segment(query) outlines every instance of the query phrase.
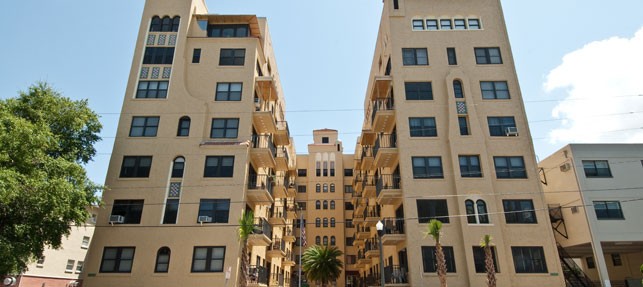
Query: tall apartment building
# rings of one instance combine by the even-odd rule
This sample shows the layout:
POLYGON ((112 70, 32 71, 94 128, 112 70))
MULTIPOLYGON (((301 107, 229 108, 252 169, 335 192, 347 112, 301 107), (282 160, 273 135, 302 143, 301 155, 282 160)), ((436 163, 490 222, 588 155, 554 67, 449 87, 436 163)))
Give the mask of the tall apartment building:
POLYGON ((106 180, 107 189, 102 196, 106 207, 98 216, 95 235, 82 276, 84 286, 236 286, 242 251, 238 236, 238 222, 244 211, 254 211, 257 228, 248 240, 249 248, 251 286, 281 286, 289 281, 294 263, 291 250, 294 239, 291 226, 294 215, 294 185, 290 184, 295 165, 295 151, 284 116, 285 103, 266 19, 250 15, 218 15, 209 13, 204 0, 146 0, 113 151, 106 180))
POLYGON ((501 7, 500 0, 456 1, 385 0, 364 106, 365 118, 356 156, 355 185, 355 214, 353 219, 357 233, 355 245, 359 246, 357 260, 362 286, 370 286, 379 280, 381 270, 379 255, 383 251, 386 284, 403 284, 414 286, 439 286, 434 261, 435 241, 422 235, 430 219, 436 218, 444 222, 442 240, 446 257, 449 286, 485 286, 484 257, 479 246, 482 236, 489 233, 493 237, 498 286, 565 286, 540 182, 534 151, 501 7), (378 219, 384 222, 383 250, 379 250, 375 226, 378 219))
POLYGON ((643 170, 643 144, 569 144, 538 163, 544 172, 544 181, 543 185, 546 200, 549 205, 555 238, 562 248, 560 253, 568 256, 563 263, 563 268, 575 271, 571 273, 576 281, 594 282, 595 286, 641 286, 641 275, 639 268, 643 262, 643 202, 641 198, 643 191, 643 182, 640 175, 643 170), (580 261, 580 267, 575 265, 580 261))

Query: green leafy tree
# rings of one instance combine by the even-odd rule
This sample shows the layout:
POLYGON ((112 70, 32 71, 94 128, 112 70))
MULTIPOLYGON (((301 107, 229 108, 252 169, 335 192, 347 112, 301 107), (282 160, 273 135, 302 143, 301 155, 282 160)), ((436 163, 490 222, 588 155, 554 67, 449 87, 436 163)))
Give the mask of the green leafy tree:
POLYGON ((446 276, 447 270, 445 257, 440 240, 442 233, 441 235, 442 222, 433 218, 429 223, 425 235, 431 237, 435 240, 436 244, 435 249, 437 265, 437 273, 440 283, 440 287, 447 287, 446 276))
POLYGON ((324 246, 314 245, 307 249, 302 256, 302 267, 307 276, 308 280, 322 284, 324 286, 338 279, 341 274, 343 263, 338 258, 344 254, 335 246, 324 246))
POLYGON ((21 92, 18 97, 0 101, 0 259, 0 275, 15 274, 24 271, 28 263, 41 256, 46 247, 60 248, 63 236, 69 235, 72 225, 81 226, 90 215, 86 208, 98 202, 95 193, 100 187, 90 181, 82 164, 88 163, 97 152, 92 145, 101 139, 98 135, 102 127, 96 114, 88 108, 87 101, 73 101, 62 96, 45 83, 39 83, 30 87, 27 92, 21 92))
POLYGON ((248 271, 249 265, 248 250, 247 252, 248 246, 247 242, 249 237, 254 231, 254 215, 252 211, 244 212, 238 222, 239 223, 238 232, 242 247, 241 252, 241 273, 239 285, 241 287, 246 287, 248 283, 249 275, 248 271))
POLYGON ((492 237, 488 235, 484 235, 479 245, 483 248, 485 255, 485 265, 487 277, 487 287, 496 287, 495 268, 491 247, 491 243, 492 237))

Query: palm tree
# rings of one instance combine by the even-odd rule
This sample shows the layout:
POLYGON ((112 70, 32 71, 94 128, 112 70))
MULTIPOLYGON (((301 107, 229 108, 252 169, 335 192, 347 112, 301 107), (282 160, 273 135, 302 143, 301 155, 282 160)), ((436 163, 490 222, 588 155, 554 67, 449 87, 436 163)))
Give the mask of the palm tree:
POLYGON ((492 236, 488 235, 484 235, 479 245, 484 249, 485 257, 485 264, 487 276, 487 287, 496 287, 495 269, 492 252, 491 248, 491 244, 492 236))
POLYGON ((344 254, 335 246, 322 246, 316 245, 307 249, 302 256, 302 264, 303 270, 310 281, 321 283, 322 287, 336 280, 340 276, 343 266, 342 262, 337 258, 344 254))
POLYGON ((254 215, 252 211, 245 211, 242 215, 238 222, 239 223, 238 232, 242 247, 241 252, 241 273, 239 285, 241 287, 246 287, 248 283, 249 276, 248 271, 249 265, 249 261, 247 249, 247 241, 249 236, 253 233, 254 227, 254 215))
POLYGON ((440 240, 441 234, 442 222, 436 219, 432 219, 429 223, 425 235, 427 236, 431 236, 436 242, 435 250, 436 254, 437 268, 437 273, 440 283, 440 287, 447 287, 446 276, 446 270, 447 272, 445 257, 440 240))

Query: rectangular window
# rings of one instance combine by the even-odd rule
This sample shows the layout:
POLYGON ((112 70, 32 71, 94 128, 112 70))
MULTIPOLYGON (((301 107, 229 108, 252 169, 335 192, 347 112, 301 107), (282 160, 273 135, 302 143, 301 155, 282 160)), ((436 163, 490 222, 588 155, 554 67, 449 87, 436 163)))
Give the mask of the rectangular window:
POLYGON ((307 190, 307 186, 303 185, 299 185, 298 188, 298 193, 306 193, 307 190))
POLYGON ((166 98, 168 90, 169 82, 167 81, 140 81, 137 89, 136 98, 166 98))
POLYGON ((347 177, 352 177, 353 175, 353 169, 344 169, 344 176, 347 177))
POLYGON ((215 98, 216 101, 240 101, 241 99, 242 89, 243 83, 231 83, 227 82, 225 83, 218 83, 217 86, 215 98))
POLYGON ((405 90, 406 100, 433 100, 432 86, 432 82, 405 82, 405 90))
POLYGON ((300 210, 305 211, 307 208, 307 202, 305 201, 299 201, 296 203, 300 210))
POLYGON ((234 163, 234 156, 207 156, 205 162, 204 177, 233 177, 234 163))
POLYGON ((124 217, 123 224, 139 224, 141 220, 142 213, 144 204, 144 200, 114 200, 111 215, 119 215, 124 217))
POLYGON ((441 157, 412 157, 413 176, 415 179, 438 178, 444 178, 442 166, 441 157))
POLYGON ((483 99, 510 99, 510 95, 507 82, 505 81, 481 81, 480 84, 483 99))
POLYGON ((146 47, 144 55, 143 64, 167 65, 171 65, 173 62, 174 51, 175 47, 146 47))
POLYGON ((621 219, 625 219, 622 211, 620 201, 594 201, 593 204, 596 215, 598 220, 621 219))
POLYGON ((473 30, 477 30, 481 29, 480 20, 478 19, 468 19, 468 29, 473 30))
POLYGON ((75 260, 70 260, 72 259, 68 260, 66 265, 65 272, 70 273, 72 273, 74 270, 75 260))
POLYGON ((434 117, 423 117, 421 118, 409 118, 409 122, 410 134, 411 137, 436 137, 437 133, 436 122, 434 117))
POLYGON ((506 224, 537 224, 536 214, 532 200, 503 200, 503 205, 505 214, 506 224))
POLYGON ((514 116, 508 117, 488 117, 488 124, 490 136, 507 136, 510 131, 515 130, 516 126, 514 116))
POLYGON ((527 175, 524 163, 523 157, 519 156, 513 157, 494 157, 494 163, 495 167, 496 177, 500 179, 519 178, 527 178, 527 175))
POLYGON ((502 60, 500 52, 500 49, 496 47, 492 47, 490 48, 476 48, 474 49, 475 53, 476 61, 477 64, 502 64, 502 60))
POLYGON ((238 134, 239 118, 224 118, 222 119, 213 119, 212 124, 210 138, 237 138, 238 134))
POLYGON ((221 49, 220 54, 220 56, 219 65, 224 66, 243 66, 245 62, 245 54, 246 50, 244 49, 221 49))
POLYGON ((134 247, 105 247, 103 252, 103 256, 101 261, 100 272, 103 273, 130 273, 131 271, 134 257, 135 249, 134 247))
POLYGON ((83 249, 87 249, 89 247, 90 241, 90 237, 88 236, 84 236, 82 240, 81 247, 83 249))
POLYGON ((543 249, 542 247, 511 247, 515 269, 516 273, 548 273, 543 249))
POLYGON ((352 185, 344 185, 344 193, 348 193, 352 194, 354 190, 353 189, 352 185))
POLYGON ((464 177, 482 177, 479 155, 465 155, 463 156, 459 156, 459 161, 461 176, 464 177))
MULTIPOLYGON (((424 270, 424 273, 434 273, 438 270, 436 269, 437 263, 435 251, 437 249, 433 246, 421 246, 422 258, 424 270)), ((449 246, 442 246, 443 251, 447 267, 447 273, 456 273, 456 268, 453 247, 449 246)))
POLYGON ((351 237, 347 237, 346 240, 346 246, 353 246, 354 240, 355 239, 351 237))
POLYGON ((460 131, 460 135, 470 135, 470 134, 468 126, 468 122, 466 117, 458 117, 459 127, 460 131))
POLYGON ((130 131, 129 136, 132 137, 156 137, 160 118, 156 116, 157 117, 144 117, 136 116, 132 118, 130 131))
MULTIPOLYGON (((476 273, 486 273, 486 267, 485 260, 486 258, 484 248, 483 248, 479 246, 473 246, 473 253, 475 269, 476 273)), ((500 272, 498 266, 497 261, 496 250, 495 246, 491 246, 491 250, 494 267, 496 273, 500 272)))
POLYGON ((192 263, 191 272, 197 273, 202 272, 223 272, 224 266, 225 250, 226 248, 222 246, 218 247, 195 247, 193 257, 192 263))
POLYGON ((176 224, 178 214, 179 204, 179 199, 172 199, 168 198, 166 202, 165 210, 163 220, 163 224, 176 224))
POLYGON ((229 212, 230 208, 230 199, 201 199, 200 202, 197 223, 228 223, 229 212), (210 221, 204 220, 199 220, 199 218, 204 219, 200 217, 209 217, 210 221))
POLYGON ((457 59, 456 52, 455 48, 447 48, 448 64, 451 65, 457 65, 457 59))
POLYGON ((621 257, 619 253, 612 253, 611 255, 613 266, 622 266, 622 262, 621 257))
POLYGON ((208 37, 221 37, 225 38, 230 37, 249 37, 249 24, 235 24, 229 25, 213 24, 208 26, 208 37))
POLYGON ((349 210, 354 210, 354 207, 352 203, 350 202, 345 202, 345 210, 351 211, 349 210))
POLYGON ((612 177, 611 171, 607 160, 584 160, 582 161, 585 174, 586 177, 612 177))
POLYGON ((440 19, 440 29, 443 30, 452 30, 452 23, 451 19, 440 19))
POLYGON ((297 176, 302 177, 306 177, 307 175, 307 169, 298 169, 297 172, 297 176))
POLYGON ((426 22, 426 29, 429 30, 439 30, 438 23, 439 22, 435 19, 427 19, 426 22))
POLYGON ((466 28, 466 23, 465 19, 454 19, 454 24, 455 30, 465 30, 466 28))
POLYGON ((193 63, 200 63, 201 51, 201 49, 197 49, 199 48, 193 50, 192 64, 193 63))
POLYGON ((595 263, 594 258, 590 256, 591 257, 586 257, 586 262, 588 270, 589 269, 594 269, 595 267, 595 263))
POLYGON ((81 274, 84 265, 84 261, 78 261, 76 265, 76 269, 75 273, 79 274, 80 272, 81 274))
POLYGON ((418 214, 418 219, 419 223, 428 223, 432 219, 437 219, 444 223, 450 223, 449 217, 447 201, 442 199, 434 200, 417 199, 416 202, 418 214))
POLYGON ((428 57, 428 53, 426 48, 402 48, 403 58, 403 65, 429 65, 428 57))
POLYGON ((122 165, 120 173, 120 177, 125 178, 145 178, 149 176, 152 160, 152 156, 125 156, 123 159, 122 165))
POLYGON ((345 228, 352 228, 354 227, 352 219, 346 219, 345 222, 345 228))
POLYGON ((424 30, 424 21, 420 19, 415 19, 413 20, 412 21, 412 29, 415 30, 424 30))

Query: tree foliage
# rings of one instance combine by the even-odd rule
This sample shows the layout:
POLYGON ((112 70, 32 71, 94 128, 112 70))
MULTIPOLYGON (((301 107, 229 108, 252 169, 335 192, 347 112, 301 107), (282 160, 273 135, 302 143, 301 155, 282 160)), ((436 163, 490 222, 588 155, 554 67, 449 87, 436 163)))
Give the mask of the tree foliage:
POLYGON ((436 219, 431 219, 427 227, 427 231, 425 233, 426 236, 430 236, 436 243, 435 249, 436 257, 436 265, 437 273, 440 283, 440 287, 447 287, 447 281, 446 276, 447 270, 446 261, 442 246, 440 241, 442 233, 441 229, 443 224, 442 222, 436 219))
POLYGON ((344 254, 335 246, 322 246, 316 245, 306 249, 302 257, 302 268, 309 280, 315 282, 319 282, 324 286, 340 277, 343 266, 342 260, 337 259, 344 254))
POLYGON ((29 262, 41 256, 46 247, 57 248, 61 246, 63 236, 69 235, 72 225, 81 225, 88 219, 89 213, 86 208, 98 202, 95 193, 100 187, 90 181, 82 164, 89 162, 96 153, 93 144, 100 140, 98 134, 102 128, 97 115, 88 106, 86 101, 73 101, 62 96, 45 83, 38 83, 25 92, 21 92, 18 97, 0 101, 0 259, 0 275, 23 272, 29 262))
POLYGON ((254 215, 252 211, 244 211, 238 222, 239 223, 238 232, 242 247, 241 250, 241 274, 239 277, 240 280, 239 285, 241 287, 246 287, 249 281, 249 272, 248 270, 250 263, 248 251, 248 241, 249 236, 253 233, 254 229, 254 215))
POLYGON ((496 287, 495 269, 491 247, 492 247, 491 243, 492 237, 486 233, 483 237, 479 245, 483 248, 485 256, 485 266, 487 277, 487 283, 488 287, 496 287))

